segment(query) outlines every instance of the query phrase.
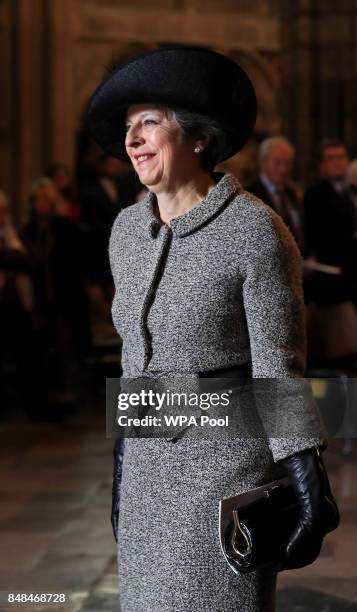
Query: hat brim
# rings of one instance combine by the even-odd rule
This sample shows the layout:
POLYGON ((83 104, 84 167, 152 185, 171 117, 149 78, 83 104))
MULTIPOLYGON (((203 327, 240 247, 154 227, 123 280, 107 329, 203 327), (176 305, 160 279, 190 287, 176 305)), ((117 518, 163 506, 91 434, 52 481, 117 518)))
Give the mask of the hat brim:
POLYGON ((253 131, 257 113, 257 101, 253 85, 241 67, 225 56, 212 51, 186 47, 172 47, 155 50, 135 58, 120 66, 101 83, 92 96, 87 109, 87 121, 89 130, 95 141, 107 152, 116 157, 125 161, 130 161, 125 148, 125 126, 127 110, 130 105, 148 103, 183 109, 202 114, 218 122, 227 135, 226 144, 219 161, 223 161, 238 152, 244 145, 253 131))

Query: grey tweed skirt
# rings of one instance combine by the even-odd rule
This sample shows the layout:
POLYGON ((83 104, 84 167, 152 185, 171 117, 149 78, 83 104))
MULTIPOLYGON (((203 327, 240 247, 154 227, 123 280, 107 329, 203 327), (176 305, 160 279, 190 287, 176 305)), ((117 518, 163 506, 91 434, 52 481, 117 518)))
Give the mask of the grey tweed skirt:
POLYGON ((263 439, 199 440, 184 436, 174 443, 163 439, 127 439, 125 443, 118 537, 118 574, 121 612, 234 612, 273 612, 275 608, 276 572, 266 567, 248 574, 235 575, 228 566, 220 550, 218 513, 220 498, 237 494, 278 476, 267 442, 263 439))

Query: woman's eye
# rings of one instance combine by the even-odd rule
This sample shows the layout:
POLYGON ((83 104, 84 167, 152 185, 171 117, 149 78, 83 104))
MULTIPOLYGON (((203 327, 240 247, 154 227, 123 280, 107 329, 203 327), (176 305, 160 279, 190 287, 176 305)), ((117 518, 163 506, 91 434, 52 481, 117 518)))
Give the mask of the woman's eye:
MULTIPOLYGON (((143 125, 156 125, 160 122, 159 121, 152 119, 146 119, 143 121, 143 125)), ((131 126, 132 125, 126 125, 125 128, 125 132, 126 134, 129 130, 131 126)))

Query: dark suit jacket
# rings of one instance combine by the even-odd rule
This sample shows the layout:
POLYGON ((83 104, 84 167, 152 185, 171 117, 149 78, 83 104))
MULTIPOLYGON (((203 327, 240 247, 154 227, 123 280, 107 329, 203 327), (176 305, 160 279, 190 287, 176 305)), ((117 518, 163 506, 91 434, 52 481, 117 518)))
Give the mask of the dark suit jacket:
POLYGON ((270 194, 263 183, 259 177, 255 181, 248 185, 246 189, 258 197, 263 201, 274 209, 274 204, 270 194))
POLYGON ((306 240, 309 253, 315 255, 319 262, 341 267, 344 273, 340 276, 335 276, 324 274, 314 274, 310 280, 314 301, 321 304, 335 304, 350 299, 355 299, 357 274, 357 242, 354 234, 356 227, 355 209, 352 201, 346 194, 345 198, 339 194, 328 181, 324 180, 306 190, 304 200, 306 240))
MULTIPOLYGON (((289 219, 284 219, 285 222, 294 236, 302 253, 304 250, 304 242, 303 238, 304 232, 302 215, 298 205, 296 195, 293 189, 287 186, 286 185, 284 192, 297 213, 299 217, 299 221, 300 233, 297 233, 294 228, 289 219)), ((271 195, 259 177, 254 182, 247 186, 247 190, 255 195, 268 205, 280 215, 280 212, 276 207, 271 195)))

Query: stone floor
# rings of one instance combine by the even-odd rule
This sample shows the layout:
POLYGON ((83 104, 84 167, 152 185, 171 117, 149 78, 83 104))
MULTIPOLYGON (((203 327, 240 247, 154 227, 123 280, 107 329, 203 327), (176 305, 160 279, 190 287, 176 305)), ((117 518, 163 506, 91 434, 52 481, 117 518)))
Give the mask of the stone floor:
MULTIPOLYGON (((73 612, 119 612, 116 572, 116 551, 109 520, 112 462, 111 451, 113 442, 105 437, 104 395, 91 400, 90 377, 85 383, 87 392, 81 402, 79 415, 69 417, 63 425, 35 425, 28 423, 20 416, 0 426, 0 528, 1 538, 0 611, 31 610, 73 612), (67 596, 65 604, 7 604, 7 595, 11 593, 63 593, 67 596)), ((341 612, 357 610, 357 448, 347 460, 340 457, 340 444, 334 440, 325 456, 332 484, 342 513, 342 523, 339 529, 326 538, 320 558, 312 565, 304 569, 280 573, 279 578, 278 612, 341 612)))

